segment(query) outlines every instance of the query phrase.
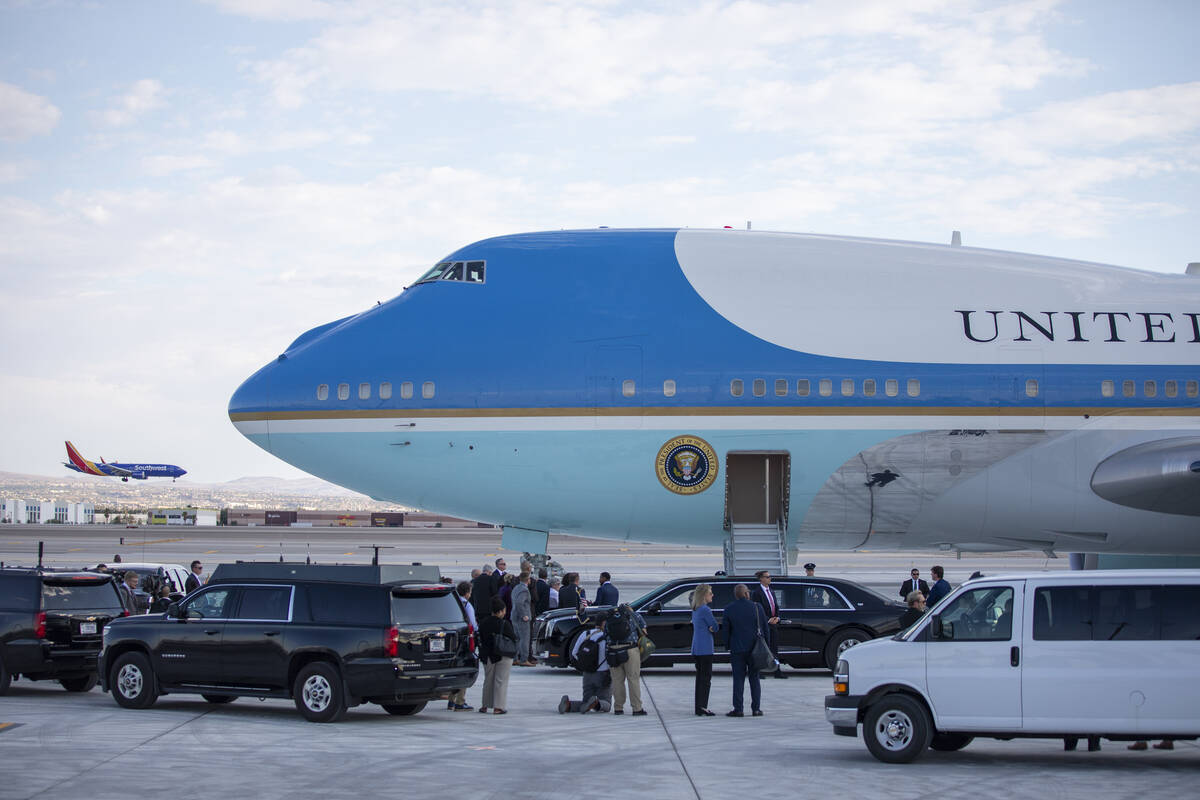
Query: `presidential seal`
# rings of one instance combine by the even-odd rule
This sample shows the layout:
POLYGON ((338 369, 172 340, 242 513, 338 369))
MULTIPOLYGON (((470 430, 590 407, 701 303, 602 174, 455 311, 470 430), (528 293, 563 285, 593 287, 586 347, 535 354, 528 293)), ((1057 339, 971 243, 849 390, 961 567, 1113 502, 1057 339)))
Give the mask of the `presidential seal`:
POLYGON ((718 461, 715 451, 705 440, 694 436, 679 436, 665 443, 658 452, 655 463, 657 477, 665 488, 677 494, 688 495, 702 492, 712 485, 718 475, 718 461))

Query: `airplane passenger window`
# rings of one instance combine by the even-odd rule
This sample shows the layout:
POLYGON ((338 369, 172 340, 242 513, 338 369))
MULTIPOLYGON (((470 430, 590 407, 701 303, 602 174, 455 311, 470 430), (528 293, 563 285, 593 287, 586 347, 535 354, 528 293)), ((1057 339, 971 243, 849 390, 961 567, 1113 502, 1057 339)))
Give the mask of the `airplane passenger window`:
POLYGON ((742 397, 744 393, 744 382, 740 379, 732 379, 730 386, 730 392, 733 397, 742 397))
POLYGON ((1164 392, 1167 397, 1174 398, 1178 396, 1178 385, 1176 380, 1167 380, 1164 384, 1164 392))
POLYGON ((841 394, 844 396, 851 396, 854 394, 855 386, 855 381, 852 379, 843 379, 841 382, 841 394))
POLYGON ((907 394, 911 397, 916 397, 920 395, 920 383, 919 379, 908 379, 907 384, 907 394))
POLYGON ((634 396, 636 392, 635 381, 627 379, 622 381, 622 397, 630 398, 634 396))
POLYGON ((1153 380, 1146 380, 1144 383, 1144 396, 1150 398, 1157 396, 1157 383, 1153 380))
POLYGON ((797 395, 804 397, 809 396, 810 392, 810 381, 806 379, 799 379, 797 382, 797 395))
POLYGON ((1200 395, 1200 382, 1193 380, 1186 381, 1186 393, 1188 398, 1196 398, 1199 393, 1200 395))
POLYGON ((324 401, 328 399, 329 393, 329 384, 320 384, 317 388, 316 396, 319 401, 324 401))
POLYGON ((422 398, 427 399, 432 399, 435 395, 435 382, 427 381, 422 383, 422 398))
POLYGON ((381 382, 379 389, 379 396, 381 400, 387 400, 391 398, 392 394, 392 384, 389 382, 381 382))
POLYGON ((876 393, 876 381, 873 379, 865 379, 863 382, 863 394, 866 396, 874 396, 876 393))
POLYGON ((471 283, 485 283, 485 261, 470 261, 466 263, 466 282, 471 283))
POLYGON ((1135 385, 1133 380, 1125 380, 1122 385, 1124 397, 1133 397, 1135 394, 1135 385))
POLYGON ((676 383, 674 380, 668 379, 663 381, 663 392, 665 397, 674 397, 676 393, 676 383))
POLYGON ((414 285, 438 280, 444 272, 452 266, 451 262, 441 262, 433 267, 418 280, 414 285))
POLYGON ((895 379, 886 379, 885 384, 885 394, 890 397, 894 397, 898 395, 898 381, 895 379))
POLYGON ((441 280, 456 281, 463 281, 464 262, 454 262, 453 265, 444 271, 441 276, 441 280))
POLYGON ((343 401, 349 399, 349 385, 346 383, 338 383, 338 399, 343 401))
POLYGON ((1113 380, 1103 380, 1101 386, 1101 392, 1103 397, 1113 397, 1115 393, 1115 385, 1113 380))
POLYGON ((824 397, 828 397, 832 395, 832 381, 829 379, 820 379, 819 384, 819 394, 824 397))
POLYGON ((786 396, 788 393, 788 381, 784 379, 777 379, 775 382, 775 392, 776 396, 786 396))
POLYGON ((365 400, 370 399, 371 393, 371 383, 360 383, 358 389, 358 398, 361 400, 365 400))
POLYGON ((1039 390, 1038 379, 1027 379, 1025 383, 1025 392, 1028 397, 1033 398, 1038 396, 1039 390))
POLYGON ((764 379, 755 379, 753 382, 753 396, 760 397, 764 396, 766 392, 766 383, 764 379))
POLYGON ((401 382, 400 395, 402 399, 411 399, 413 396, 413 383, 410 381, 401 382))

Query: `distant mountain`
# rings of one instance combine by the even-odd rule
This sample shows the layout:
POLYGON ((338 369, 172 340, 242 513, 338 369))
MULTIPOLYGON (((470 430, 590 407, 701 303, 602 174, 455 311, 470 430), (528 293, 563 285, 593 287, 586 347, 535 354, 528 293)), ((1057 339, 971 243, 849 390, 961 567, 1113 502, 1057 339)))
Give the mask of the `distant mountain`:
POLYGON ((360 494, 315 477, 287 479, 265 476, 248 476, 218 484, 209 484, 212 488, 276 494, 328 497, 342 496, 363 497, 360 494))

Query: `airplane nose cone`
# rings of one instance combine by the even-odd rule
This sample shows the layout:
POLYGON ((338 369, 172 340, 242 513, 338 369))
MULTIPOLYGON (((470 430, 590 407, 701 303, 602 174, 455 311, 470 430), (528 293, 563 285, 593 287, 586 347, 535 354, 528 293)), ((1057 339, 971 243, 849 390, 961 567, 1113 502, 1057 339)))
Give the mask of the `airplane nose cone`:
POLYGON ((275 364, 265 366, 243 382, 233 394, 229 403, 228 412, 231 422, 243 435, 269 452, 269 413, 271 409, 270 400, 270 374, 275 364))

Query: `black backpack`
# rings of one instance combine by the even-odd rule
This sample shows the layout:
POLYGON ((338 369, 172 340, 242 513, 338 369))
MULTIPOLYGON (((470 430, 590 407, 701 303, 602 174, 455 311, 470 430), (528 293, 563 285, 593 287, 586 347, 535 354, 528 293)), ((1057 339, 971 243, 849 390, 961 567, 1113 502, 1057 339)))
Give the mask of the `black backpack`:
POLYGON ((586 637, 580 644, 573 657, 573 665, 582 672, 593 673, 599 670, 600 664, 600 650, 601 640, 594 640, 586 637))
POLYGON ((620 613, 615 616, 610 618, 606 624, 606 632, 610 641, 616 644, 627 644, 632 634, 630 623, 627 614, 620 613))

